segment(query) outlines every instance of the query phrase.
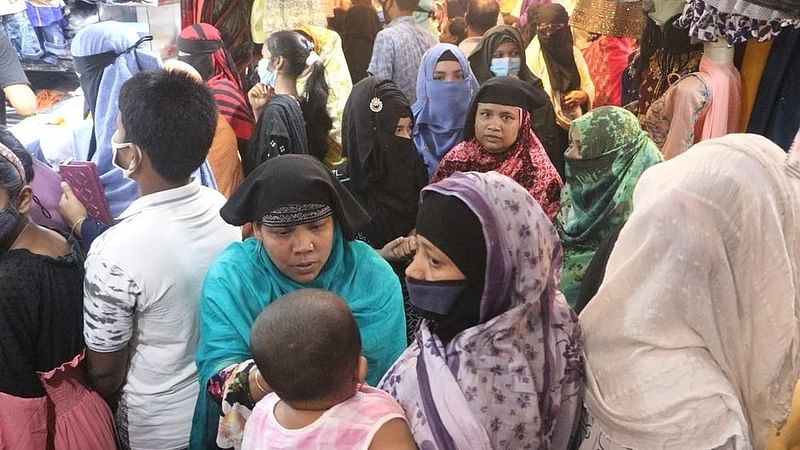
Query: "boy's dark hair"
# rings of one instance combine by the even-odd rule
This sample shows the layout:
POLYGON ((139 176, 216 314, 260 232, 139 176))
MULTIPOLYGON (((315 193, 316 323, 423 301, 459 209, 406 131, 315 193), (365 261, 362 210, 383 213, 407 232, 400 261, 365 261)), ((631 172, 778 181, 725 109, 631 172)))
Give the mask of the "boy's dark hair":
POLYGON ((343 299, 334 293, 318 289, 301 289, 285 295, 276 300, 262 311, 253 325, 251 336, 251 350, 256 364, 265 380, 278 396, 287 403, 317 400, 331 400, 355 387, 353 378, 361 353, 361 340, 359 330, 351 311, 343 299))
POLYGON ((158 70, 138 73, 122 86, 119 99, 120 117, 125 130, 125 140, 139 146, 149 157, 155 171, 164 179, 170 182, 179 182, 188 178, 202 165, 208 154, 216 130, 217 110, 214 98, 210 90, 184 73, 158 70))
POLYGON ((468 27, 474 31, 479 33, 484 34, 491 28, 497 24, 497 20, 499 13, 499 4, 494 0, 470 0, 467 6, 465 21, 468 27))

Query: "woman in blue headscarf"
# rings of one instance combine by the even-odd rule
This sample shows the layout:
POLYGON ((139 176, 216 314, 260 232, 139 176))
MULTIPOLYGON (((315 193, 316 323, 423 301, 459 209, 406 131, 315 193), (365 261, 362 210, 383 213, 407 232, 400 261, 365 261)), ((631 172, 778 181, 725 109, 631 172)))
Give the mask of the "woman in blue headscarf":
POLYGON ((256 402, 269 392, 269 381, 262 378, 251 358, 250 333, 253 322, 264 308, 279 297, 302 288, 318 288, 328 290, 346 299, 358 323, 368 365, 367 382, 374 386, 406 346, 404 307, 399 282, 388 263, 364 242, 354 240, 356 235, 369 221, 369 216, 323 163, 308 155, 286 155, 265 161, 250 175, 221 210, 222 218, 234 225, 253 224, 254 237, 228 247, 210 269, 205 282, 200 307, 200 340, 196 359, 200 376, 200 393, 196 407, 191 440, 191 449, 230 448, 240 444, 245 421, 256 402))
POLYGON ((441 159, 454 147, 463 140, 465 122, 472 97, 479 87, 478 83, 465 56, 456 46, 449 44, 438 44, 430 49, 424 54, 418 74, 417 89, 417 99, 412 108, 414 119, 413 139, 417 149, 424 159, 430 178, 435 172, 441 159))
POLYGON ((101 177, 112 215, 116 218, 138 195, 135 181, 124 177, 121 171, 114 168, 112 160, 111 139, 117 128, 118 100, 120 89, 125 82, 141 71, 160 69, 161 64, 158 58, 146 49, 136 32, 115 22, 103 22, 86 27, 77 33, 71 44, 71 50, 86 102, 87 112, 91 112, 93 123, 93 132, 88 141, 79 139, 76 146, 76 159, 96 162, 101 177))
MULTIPOLYGON (((139 195, 137 185, 114 166, 111 142, 112 137, 117 128, 118 104, 119 93, 124 83, 140 72, 161 69, 161 60, 145 48, 145 42, 153 40, 151 35, 140 39, 135 31, 117 22, 109 21, 87 26, 76 34, 71 45, 71 51, 86 103, 86 111, 92 116, 92 129, 90 134, 77 130, 74 159, 94 162, 98 170, 112 216, 117 218, 139 195)), ((87 219, 85 211, 73 195, 65 195, 63 202, 77 206, 65 207, 62 211, 68 224, 82 239, 82 247, 87 248, 93 239, 107 229, 107 225, 87 219), (79 231, 74 229, 79 223, 81 227, 79 231)), ((196 174, 203 185, 216 189, 216 184, 206 162, 196 174)))

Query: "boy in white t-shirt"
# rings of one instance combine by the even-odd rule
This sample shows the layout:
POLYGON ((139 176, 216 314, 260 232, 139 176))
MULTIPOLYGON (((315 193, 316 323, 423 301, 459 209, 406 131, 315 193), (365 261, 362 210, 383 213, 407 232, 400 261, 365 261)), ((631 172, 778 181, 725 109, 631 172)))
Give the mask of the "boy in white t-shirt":
POLYGON ((93 242, 87 259, 84 295, 84 331, 92 384, 112 405, 117 402, 116 420, 122 449, 180 450, 188 447, 192 416, 199 388, 194 358, 199 337, 198 308, 203 280, 210 265, 229 244, 240 239, 240 230, 222 221, 219 211, 225 200, 220 193, 202 186, 192 175, 206 159, 216 127, 217 111, 213 96, 207 88, 183 74, 153 71, 139 73, 124 84, 120 92, 118 128, 112 139, 113 163, 137 183, 141 195, 117 219, 115 224, 93 242))

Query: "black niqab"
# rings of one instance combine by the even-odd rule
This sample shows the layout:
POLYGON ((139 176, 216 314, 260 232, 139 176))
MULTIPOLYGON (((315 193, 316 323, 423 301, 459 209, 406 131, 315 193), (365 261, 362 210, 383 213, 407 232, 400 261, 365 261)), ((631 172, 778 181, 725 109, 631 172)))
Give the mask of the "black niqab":
POLYGON ((569 24, 569 15, 562 5, 558 4, 533 5, 528 11, 528 20, 531 30, 536 30, 539 24, 559 24, 563 25, 561 29, 547 36, 539 35, 539 40, 550 80, 551 86, 554 91, 565 93, 580 89, 581 81, 574 57, 573 48, 573 39, 569 24))

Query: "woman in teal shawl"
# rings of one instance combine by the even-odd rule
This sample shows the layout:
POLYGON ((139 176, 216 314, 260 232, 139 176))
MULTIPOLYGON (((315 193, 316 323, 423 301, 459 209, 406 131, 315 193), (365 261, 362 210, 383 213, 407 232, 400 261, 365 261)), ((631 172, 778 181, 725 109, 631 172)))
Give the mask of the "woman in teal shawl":
POLYGON ((570 132, 571 144, 565 155, 566 182, 561 195, 561 209, 558 216, 558 228, 564 249, 564 264, 560 286, 570 305, 574 306, 587 268, 599 246, 619 227, 625 223, 632 210, 632 195, 639 178, 647 168, 662 161, 661 153, 640 126, 636 116, 624 109, 612 105, 596 109, 573 121, 570 132))
POLYGON ((250 175, 221 210, 222 218, 234 225, 253 224, 255 236, 227 248, 210 269, 206 279, 201 300, 199 349, 196 357, 201 386, 193 423, 191 449, 230 448, 240 443, 245 420, 256 401, 265 395, 269 381, 262 378, 252 363, 249 338, 252 325, 258 315, 270 302, 294 290, 311 287, 329 290, 345 298, 353 312, 360 329, 364 354, 368 361, 367 381, 374 386, 406 346, 404 306, 399 281, 389 265, 368 245, 354 239, 357 232, 369 222, 369 217, 357 202, 322 163, 309 156, 287 155, 265 162, 250 175))

